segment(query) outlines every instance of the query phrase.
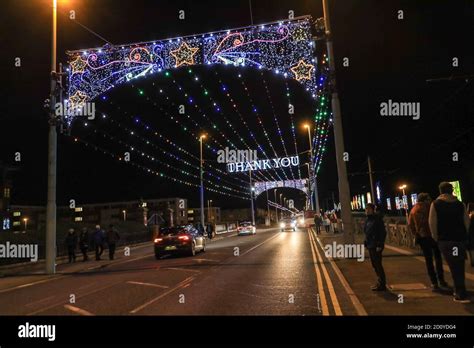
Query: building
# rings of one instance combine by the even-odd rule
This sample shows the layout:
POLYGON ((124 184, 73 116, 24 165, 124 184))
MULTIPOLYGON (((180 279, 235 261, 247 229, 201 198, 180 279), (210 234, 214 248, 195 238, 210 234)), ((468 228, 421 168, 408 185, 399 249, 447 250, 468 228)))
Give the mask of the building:
MULTIPOLYGON (((88 226, 99 224, 103 226, 125 222, 134 222, 143 226, 158 224, 180 225, 188 223, 187 204, 187 199, 175 197, 174 198, 154 199, 89 204, 77 204, 70 206, 58 206, 57 211, 57 224, 72 227, 76 224, 80 227, 85 225, 88 226)), ((46 221, 46 206, 41 206, 11 205, 8 211, 3 211, 4 231, 11 231, 16 232, 28 230, 29 231, 39 231, 45 229, 46 221), (9 223, 4 223, 6 218, 9 223)))
MULTIPOLYGON (((222 221, 221 218, 221 211, 220 207, 216 207, 212 206, 214 207, 208 207, 204 208, 204 218, 206 222, 217 223, 222 221)), ((200 216, 201 209, 199 208, 189 208, 187 212, 188 216, 188 222, 191 223, 197 223, 201 221, 201 214, 200 216)))

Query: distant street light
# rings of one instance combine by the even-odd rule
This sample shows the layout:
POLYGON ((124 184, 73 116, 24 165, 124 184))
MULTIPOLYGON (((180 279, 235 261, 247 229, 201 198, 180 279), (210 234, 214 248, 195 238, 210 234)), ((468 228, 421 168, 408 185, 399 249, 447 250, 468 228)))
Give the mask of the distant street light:
POLYGON ((25 229, 25 231, 26 233, 27 229, 28 218, 24 217, 26 218, 23 218, 25 229))
POLYGON ((123 221, 126 221, 126 210, 122 210, 123 216, 123 221))

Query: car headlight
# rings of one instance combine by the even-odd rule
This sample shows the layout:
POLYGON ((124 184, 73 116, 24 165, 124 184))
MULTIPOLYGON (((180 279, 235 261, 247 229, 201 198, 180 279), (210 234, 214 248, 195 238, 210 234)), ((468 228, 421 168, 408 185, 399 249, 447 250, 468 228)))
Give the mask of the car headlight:
POLYGON ((283 228, 285 227, 285 223, 281 222, 283 223, 280 223, 280 227, 283 228))
POLYGON ((292 222, 291 225, 293 227, 295 227, 296 223, 297 222, 292 222))
POLYGON ((304 219, 302 218, 300 218, 299 221, 300 224, 303 224, 304 223, 304 219))

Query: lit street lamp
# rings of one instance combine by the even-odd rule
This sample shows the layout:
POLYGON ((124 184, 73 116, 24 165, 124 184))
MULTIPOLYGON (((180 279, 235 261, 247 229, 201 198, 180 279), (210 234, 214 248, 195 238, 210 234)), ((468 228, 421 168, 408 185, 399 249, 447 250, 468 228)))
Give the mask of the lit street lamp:
POLYGON ((123 216, 123 221, 126 221, 126 210, 122 210, 123 216))
POLYGON ((406 198, 406 204, 404 198, 406 196, 405 189, 408 187, 406 186, 408 185, 404 184, 400 186, 399 185, 399 190, 402 190, 402 201, 405 211, 406 219, 408 224, 408 201, 406 198))
POLYGON ((28 218, 24 217, 26 218, 23 218, 25 229, 25 231, 26 233, 27 229, 28 218))
POLYGON ((204 194, 203 173, 203 139, 207 138, 206 137, 206 136, 207 135, 203 134, 199 136, 200 148, 200 206, 201 224, 204 229, 205 224, 204 215, 204 194))

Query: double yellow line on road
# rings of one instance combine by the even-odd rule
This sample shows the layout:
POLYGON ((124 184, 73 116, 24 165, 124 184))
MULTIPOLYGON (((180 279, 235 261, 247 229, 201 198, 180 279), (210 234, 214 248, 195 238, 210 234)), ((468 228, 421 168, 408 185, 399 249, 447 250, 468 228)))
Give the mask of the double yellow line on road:
POLYGON ((321 304, 322 314, 325 316, 331 315, 329 310, 329 306, 324 287, 322 276, 323 275, 326 283, 330 299, 331 299, 333 309, 336 316, 342 316, 343 314, 336 294, 334 288, 332 281, 327 270, 323 259, 318 249, 318 245, 316 241, 316 237, 311 229, 308 229, 308 234, 310 242, 314 264, 315 271, 316 275, 316 281, 320 298, 321 304))

